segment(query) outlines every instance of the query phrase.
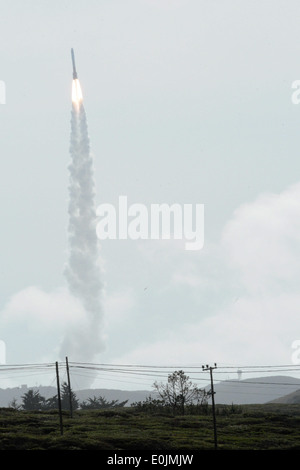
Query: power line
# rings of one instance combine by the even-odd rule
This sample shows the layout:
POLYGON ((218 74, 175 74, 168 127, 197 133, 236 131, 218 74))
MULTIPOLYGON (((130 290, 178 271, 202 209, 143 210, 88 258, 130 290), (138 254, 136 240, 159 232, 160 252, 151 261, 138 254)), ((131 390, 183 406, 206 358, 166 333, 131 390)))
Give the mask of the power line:
MULTIPOLYGON (((192 374, 193 380, 202 381, 206 380, 200 376, 203 372, 201 366, 195 365, 189 365, 187 371, 184 365, 166 365, 121 364, 81 362, 70 362, 69 365, 74 373, 80 371, 96 375, 101 372, 102 377, 109 375, 115 375, 131 377, 136 379, 141 378, 164 378, 176 370, 185 370, 185 374, 192 374)), ((261 365, 257 366, 253 365, 235 366, 218 366, 218 370, 214 374, 236 374, 238 370, 245 374, 272 373, 281 372, 279 373, 300 372, 300 366, 288 364, 286 365, 261 365)), ((18 364, 0 365, 0 374, 9 374, 10 377, 15 376, 23 376, 52 373, 54 369, 54 363, 30 363, 28 364, 18 364)), ((280 382, 273 382, 253 381, 249 382, 237 380, 230 381, 235 384, 251 384, 278 385, 280 382)), ((59 363, 59 367, 65 368, 65 363, 59 363)), ((299 385, 297 384, 287 383, 286 385, 299 385)), ((223 381, 229 382, 229 379, 223 381)), ((285 384, 281 382, 280 385, 285 384)))

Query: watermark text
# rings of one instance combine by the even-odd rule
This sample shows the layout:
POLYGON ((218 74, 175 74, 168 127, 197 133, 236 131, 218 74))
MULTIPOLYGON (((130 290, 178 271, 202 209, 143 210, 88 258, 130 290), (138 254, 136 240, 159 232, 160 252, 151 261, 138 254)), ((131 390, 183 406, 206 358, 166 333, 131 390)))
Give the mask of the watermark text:
POLYGON ((0 80, 0 104, 6 104, 6 86, 4 81, 0 80))
POLYGON ((6 345, 4 341, 0 340, 0 365, 6 364, 6 345))
POLYGON ((110 239, 114 240, 118 239, 145 240, 149 239, 154 240, 168 240, 172 239, 177 240, 185 240, 185 250, 199 250, 203 248, 204 242, 204 204, 185 204, 181 205, 176 203, 169 205, 165 203, 159 204, 151 204, 149 209, 145 204, 134 203, 128 206, 127 196, 119 196, 119 203, 117 208, 112 204, 106 203, 99 205, 97 209, 97 214, 98 220, 96 229, 98 238, 101 240, 110 239))
POLYGON ((292 358, 291 356, 292 363, 296 365, 296 364, 300 364, 300 340, 294 340, 291 346, 295 351, 292 354, 292 358))

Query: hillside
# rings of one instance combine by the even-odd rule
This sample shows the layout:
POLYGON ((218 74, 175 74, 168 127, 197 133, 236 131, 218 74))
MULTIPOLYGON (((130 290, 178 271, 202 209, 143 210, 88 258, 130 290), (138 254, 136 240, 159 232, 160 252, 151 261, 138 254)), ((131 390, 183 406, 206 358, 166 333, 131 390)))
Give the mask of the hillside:
MULTIPOLYGON (((230 380, 216 383, 214 387, 216 393, 215 398, 215 402, 219 404, 263 404, 280 398, 288 394, 293 393, 300 388, 300 379, 284 376, 273 376, 271 377, 263 377, 240 380, 230 380)), ((211 387, 207 387, 208 390, 211 387)))
POLYGON ((292 404, 300 404, 300 390, 296 390, 296 391, 289 394, 283 396, 277 399, 270 401, 270 403, 292 404))
MULTIPOLYGON (((214 384, 216 404, 264 404, 269 402, 286 403, 300 403, 300 379, 284 376, 273 376, 239 380, 227 380, 214 384), (282 400, 292 400, 290 401, 280 401, 282 400), (294 394, 298 391, 294 398, 294 394)), ((128 400, 127 406, 135 402, 145 400, 149 395, 155 396, 154 390, 141 390, 131 391, 112 389, 104 389, 93 389, 73 390, 81 403, 89 398, 103 396, 109 401, 114 400, 123 401, 128 400)), ((23 385, 20 387, 0 389, 0 407, 8 407, 14 398, 18 404, 22 404, 22 397, 29 389, 38 390, 46 399, 54 396, 57 392, 56 387, 47 386, 29 387, 23 385)), ((209 390, 211 386, 207 386, 206 389, 209 390)))

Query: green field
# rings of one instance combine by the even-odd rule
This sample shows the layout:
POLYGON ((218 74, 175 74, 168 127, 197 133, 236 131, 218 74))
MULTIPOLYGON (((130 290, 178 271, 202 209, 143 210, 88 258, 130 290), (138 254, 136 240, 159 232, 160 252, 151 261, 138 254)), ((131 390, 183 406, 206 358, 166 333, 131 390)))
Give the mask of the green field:
MULTIPOLYGON (((59 415, 56 411, 40 412, 20 411, 3 407, 0 411, 0 450, 146 450, 175 451, 208 450, 214 449, 214 441, 213 422, 211 413, 199 416, 193 415, 182 416, 152 415, 130 408, 95 411, 76 411, 71 419, 68 412, 63 412, 63 434, 61 434, 59 415)), ((222 450, 300 450, 300 405, 273 405, 250 405, 237 408, 217 406, 217 426, 218 448, 222 450)))

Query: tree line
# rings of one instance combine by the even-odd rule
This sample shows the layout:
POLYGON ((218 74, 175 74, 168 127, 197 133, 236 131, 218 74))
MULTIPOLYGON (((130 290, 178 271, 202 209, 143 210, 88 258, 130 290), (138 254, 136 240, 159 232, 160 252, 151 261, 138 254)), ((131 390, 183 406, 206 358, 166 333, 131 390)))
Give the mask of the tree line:
MULTIPOLYGON (((61 406, 63 410, 70 410, 70 403, 72 406, 72 410, 83 409, 105 409, 119 407, 124 407, 128 401, 128 400, 121 402, 117 400, 108 401, 102 396, 90 398, 85 401, 80 402, 76 395, 69 387, 67 383, 62 383, 60 394, 61 402, 61 406)), ((22 396, 22 404, 18 406, 16 398, 10 403, 10 407, 17 409, 20 409, 28 411, 44 411, 58 408, 58 396, 57 394, 47 399, 37 391, 31 389, 22 396)))
MULTIPOLYGON (((207 391, 198 387, 190 381, 188 376, 181 370, 176 371, 169 375, 166 383, 162 383, 155 382, 153 386, 155 393, 155 399, 151 395, 143 401, 133 403, 130 405, 138 410, 154 413, 163 411, 172 413, 173 415, 180 414, 206 412, 208 405, 208 400, 211 396, 211 391, 207 391)), ((61 408, 64 410, 76 410, 81 409, 85 410, 92 409, 107 409, 124 407, 128 402, 128 400, 120 402, 116 400, 109 401, 103 396, 90 398, 80 403, 74 392, 69 387, 67 383, 62 383, 60 394, 61 408)), ((14 408, 30 411, 39 410, 48 410, 57 409, 59 405, 57 395, 47 399, 38 392, 31 389, 22 396, 22 404, 18 405, 15 399, 11 402, 10 406, 14 408)))

